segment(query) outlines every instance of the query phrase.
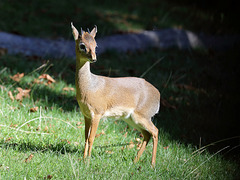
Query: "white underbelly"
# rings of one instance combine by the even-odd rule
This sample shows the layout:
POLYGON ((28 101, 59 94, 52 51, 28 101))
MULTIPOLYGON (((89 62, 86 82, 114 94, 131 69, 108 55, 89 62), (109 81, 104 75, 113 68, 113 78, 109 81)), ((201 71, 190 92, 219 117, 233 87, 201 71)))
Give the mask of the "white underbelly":
POLYGON ((108 117, 116 119, 120 119, 124 121, 134 128, 139 130, 143 128, 141 126, 137 121, 136 122, 132 116, 134 112, 134 109, 132 108, 123 108, 119 107, 117 108, 113 108, 105 112, 103 116, 101 117, 105 118, 108 117))

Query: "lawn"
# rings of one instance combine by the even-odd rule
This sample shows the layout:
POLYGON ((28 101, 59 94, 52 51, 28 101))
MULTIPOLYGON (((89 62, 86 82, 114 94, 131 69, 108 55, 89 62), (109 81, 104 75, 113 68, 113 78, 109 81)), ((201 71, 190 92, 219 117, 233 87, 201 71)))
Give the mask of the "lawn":
MULTIPOLYGON (((138 163, 134 164, 133 160, 142 141, 142 135, 123 121, 111 119, 101 120, 93 147, 91 161, 83 161, 84 139, 84 123, 83 118, 75 98, 75 59, 57 59, 18 55, 10 55, 0 50, 0 179, 131 179, 240 179, 239 169, 240 163, 239 150, 240 134, 238 102, 239 102, 238 82, 239 72, 239 45, 223 52, 203 49, 182 51, 175 49, 163 50, 151 49, 123 54, 111 51, 105 53, 98 57, 98 61, 91 66, 94 73, 112 77, 127 76, 143 77, 159 89, 161 93, 161 109, 159 114, 154 117, 153 121, 159 129, 159 141, 155 169, 151 168, 152 139, 138 163)), ((126 1, 122 4, 110 1, 89 1, 85 2, 77 1, 38 1, 28 2, 0 1, 0 30, 27 36, 35 36, 47 38, 56 38, 63 37, 67 39, 72 39, 69 23, 73 20, 76 25, 91 28, 97 23, 99 31, 97 37, 103 36, 115 33, 123 33, 148 29, 159 29, 167 27, 183 28, 199 32, 214 34, 236 33, 238 29, 232 25, 228 15, 214 10, 204 10, 195 6, 178 4, 172 1, 171 3, 164 1, 160 4, 156 1, 126 1)))
MULTIPOLYGON (((0 120, 1 163, 0 174, 2 179, 30 178, 81 179, 133 178, 162 179, 190 179, 194 178, 201 179, 231 179, 239 177, 238 164, 239 137, 235 138, 239 133, 235 115, 230 113, 236 113, 234 108, 235 94, 223 94, 226 87, 220 87, 220 81, 226 81, 226 85, 234 87, 233 82, 229 81, 227 75, 232 68, 221 71, 224 75, 216 82, 216 75, 212 73, 212 64, 214 60, 208 53, 200 51, 183 52, 176 50, 160 51, 153 49, 146 53, 140 52, 128 54, 121 56, 114 52, 108 52, 100 56, 98 62, 91 67, 94 73, 114 76, 140 76, 155 62, 164 57, 161 61, 148 72, 144 77, 158 88, 162 93, 162 108, 159 114, 153 120, 159 129, 159 142, 155 169, 150 168, 151 158, 152 140, 139 162, 134 165, 133 161, 142 140, 141 134, 122 121, 111 119, 101 121, 94 144, 91 161, 90 163, 84 162, 83 158, 84 138, 84 122, 75 99, 74 74, 74 59, 56 59, 46 60, 42 58, 6 55, 1 56, 1 63, 0 120), (22 88, 28 95, 19 93, 18 87, 22 88), (219 140, 223 141, 214 144, 210 144, 219 140), (219 109, 228 108, 227 112, 219 109), (226 106, 226 100, 231 102, 226 106), (20 73, 25 73, 22 78, 20 73), (214 89, 219 85, 219 90, 214 89)), ((224 62, 219 62, 217 69, 223 68, 224 62)), ((224 58, 221 53, 216 55, 218 60, 224 58)))

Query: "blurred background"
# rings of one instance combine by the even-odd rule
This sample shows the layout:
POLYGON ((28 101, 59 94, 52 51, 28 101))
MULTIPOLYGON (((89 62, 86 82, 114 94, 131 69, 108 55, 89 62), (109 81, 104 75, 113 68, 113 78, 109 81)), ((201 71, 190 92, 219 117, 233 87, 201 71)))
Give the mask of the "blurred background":
MULTIPOLYGON (((177 139, 184 143, 190 143, 197 146, 201 144, 205 145, 219 140, 240 135, 239 118, 239 54, 239 44, 235 44, 232 48, 221 51, 216 51, 212 49, 202 49, 182 51, 174 48, 165 50, 151 49, 146 51, 130 52, 123 55, 116 52, 106 52, 99 57, 100 61, 92 66, 93 72, 109 76, 140 76, 143 72, 160 58, 165 57, 162 61, 155 66, 144 78, 154 84, 162 93, 162 110, 156 118, 160 127, 170 134, 173 139, 177 139)), ((186 29, 199 34, 203 33, 208 35, 226 37, 234 34, 239 34, 239 14, 236 1, 232 0, 227 1, 185 0, 123 0, 119 1, 107 0, 88 0, 84 1, 78 0, 37 0, 33 1, 23 0, 19 1, 11 0, 0 0, 0 31, 25 36, 54 39, 61 38, 72 40, 70 22, 74 22, 77 28, 92 29, 94 25, 98 26, 97 38, 109 35, 130 33, 145 30, 160 30, 166 28, 186 29)), ((10 74, 32 71, 35 62, 41 63, 46 61, 40 57, 27 57, 21 64, 18 57, 5 54, 1 56, 0 66, 8 68, 10 74)), ((52 60, 54 65, 50 72, 57 78, 61 78, 74 86, 74 73, 75 63, 67 60, 52 60), (63 72, 63 67, 68 69, 63 72)), ((56 94, 48 94, 50 103, 54 103, 62 106, 64 110, 69 110, 78 104, 70 98, 71 105, 62 103, 62 99, 56 94)), ((234 147, 239 145, 239 138, 214 145, 213 151, 227 145, 234 147)), ((230 152, 230 158, 239 158, 239 147, 230 152)), ((11 83, 7 78, 3 79, 5 84, 11 83)), ((44 96, 39 94, 39 98, 44 96)), ((50 93, 45 91, 41 93, 50 93)))
POLYGON ((40 0, 32 1, 24 0, 20 2, 12 0, 2 0, 0 3, 0 31, 4 31, 16 34, 27 36, 50 37, 50 38, 63 37, 70 38, 69 22, 73 21, 76 24, 86 28, 90 28, 97 24, 99 28, 98 38, 110 34, 132 32, 143 30, 149 30, 167 28, 181 28, 197 32, 202 32, 212 34, 218 34, 235 33, 239 32, 239 26, 237 20, 239 16, 237 12, 237 6, 236 1, 232 0, 226 2, 213 0, 214 1, 197 0, 193 1, 189 0, 172 0, 168 1, 164 0, 142 0, 138 1, 130 0, 117 1, 105 0, 90 0, 86 1, 68 0, 64 0, 60 1, 54 0, 49 1, 45 0, 40 0))

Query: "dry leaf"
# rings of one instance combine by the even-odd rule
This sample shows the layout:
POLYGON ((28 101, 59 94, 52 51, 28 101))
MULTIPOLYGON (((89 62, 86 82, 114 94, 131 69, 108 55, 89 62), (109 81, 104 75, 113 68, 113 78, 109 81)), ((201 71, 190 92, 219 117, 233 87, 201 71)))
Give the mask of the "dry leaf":
POLYGON ((43 74, 39 76, 39 79, 45 79, 49 82, 46 83, 50 84, 55 82, 55 81, 50 75, 46 74, 43 74))
POLYGON ((10 127, 15 127, 15 129, 18 125, 17 124, 13 124, 11 123, 10 127))
POLYGON ((128 133, 127 131, 123 136, 126 138, 128 133))
POLYGON ((10 137, 6 139, 5 142, 9 142, 13 137, 10 137))
POLYGON ((70 87, 65 87, 64 86, 63 91, 74 91, 74 88, 70 87))
POLYGON ((76 125, 78 126, 84 123, 82 122, 77 122, 76 125))
POLYGON ((32 112, 37 112, 38 111, 38 107, 34 107, 29 109, 31 113, 32 112))
POLYGON ((32 154, 30 154, 24 161, 25 163, 26 161, 26 163, 31 161, 34 155, 32 154))
POLYGON ((48 126, 45 126, 44 131, 48 132, 48 126))
POLYGON ((53 176, 51 175, 46 175, 48 176, 43 178, 45 179, 52 179, 53 176))
POLYGON ((128 147, 130 149, 134 148, 135 144, 131 141, 130 140, 128 147))
POLYGON ((19 82, 20 81, 23 76, 24 78, 24 73, 18 73, 13 76, 10 76, 11 79, 17 82, 19 82))
POLYGON ((16 89, 20 92, 16 95, 15 99, 21 101, 23 101, 21 100, 25 97, 30 97, 29 92, 30 94, 31 89, 27 89, 23 90, 23 89, 19 87, 16 89))
POLYGON ((113 154, 115 152, 106 150, 105 152, 109 154, 113 154))
POLYGON ((10 106, 10 110, 14 110, 18 108, 10 106))
POLYGON ((11 91, 10 92, 9 90, 8 95, 13 102, 14 100, 14 99, 13 95, 11 91))
POLYGON ((70 144, 70 141, 66 139, 61 139, 61 142, 68 142, 66 143, 70 144))
POLYGON ((167 149, 170 147, 168 146, 162 148, 167 149))
POLYGON ((95 139, 96 138, 100 136, 105 134, 105 133, 102 129, 102 132, 98 134, 95 135, 95 139))

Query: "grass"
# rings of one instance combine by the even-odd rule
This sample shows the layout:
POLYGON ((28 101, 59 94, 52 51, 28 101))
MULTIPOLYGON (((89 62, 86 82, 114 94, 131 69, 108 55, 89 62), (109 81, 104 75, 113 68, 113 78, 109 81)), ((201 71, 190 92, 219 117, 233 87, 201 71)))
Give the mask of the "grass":
POLYGON ((100 37, 115 33, 124 33, 134 31, 159 29, 172 27, 173 28, 182 28, 201 33, 202 32, 213 34, 238 33, 239 29, 238 24, 232 19, 237 19, 235 11, 231 9, 229 12, 222 11, 220 8, 227 9, 217 1, 212 8, 201 8, 201 2, 194 4, 193 2, 167 1, 147 0, 149 1, 142 0, 137 2, 124 0, 125 1, 114 1, 114 2, 107 0, 101 1, 91 0, 87 1, 65 0, 60 1, 54 0, 49 1, 43 0, 38 0, 30 2, 26 0, 19 2, 9 1, 1 1, 0 4, 1 9, 0 14, 0 30, 22 35, 27 36, 33 36, 55 38, 64 37, 68 39, 72 39, 70 29, 70 22, 83 27, 84 29, 91 28, 96 24, 99 30, 98 37, 100 37))
POLYGON ((163 57, 165 58, 154 66, 144 77, 158 88, 162 94, 162 107, 160 112, 153 120, 159 129, 159 140, 156 165, 155 169, 150 169, 152 145, 152 140, 138 163, 134 164, 133 160, 137 152, 138 147, 142 140, 139 132, 129 127, 124 122, 111 119, 101 121, 97 132, 98 136, 95 140, 90 164, 83 161, 84 136, 84 122, 75 99, 75 91, 69 90, 64 92, 63 88, 74 87, 74 67, 75 61, 71 59, 52 59, 48 61, 40 58, 8 55, 1 56, 0 80, 1 84, 0 99, 0 149, 0 179, 48 179, 52 178, 57 179, 127 179, 131 178, 164 179, 239 179, 239 135, 235 105, 237 92, 228 90, 236 86, 235 81, 229 81, 229 72, 237 73, 237 67, 226 67, 225 58, 230 58, 233 51, 236 56, 237 51, 232 50, 226 53, 217 52, 214 56, 204 51, 180 51, 176 50, 160 51, 152 49, 147 52, 129 53, 123 56, 113 52, 108 52, 100 56, 98 62, 92 65, 92 71, 98 74, 114 76, 140 76, 153 64, 163 57), (31 89, 29 98, 24 98, 20 101, 10 99, 8 92, 12 91, 14 98, 18 94, 17 87, 31 89), (57 81, 49 85, 46 84, 47 80, 43 79, 37 84, 35 80, 44 72, 50 75, 57 81), (18 82, 13 81, 10 77, 18 72, 26 75, 18 82), (238 138, 234 138, 208 146, 210 143, 237 135, 238 138), (39 107, 35 113, 29 110, 34 107, 39 107), (217 72, 214 68, 221 72, 222 77, 212 72, 217 72), (221 111, 221 109, 228 107, 228 111, 221 111))
MULTIPOLYGON (((90 164, 83 161, 84 136, 84 123, 75 98, 74 82, 75 70, 75 61, 71 59, 43 59, 39 57, 27 57, 20 55, 8 55, 1 52, 0 61, 0 179, 138 179, 240 179, 239 168, 240 164, 239 151, 239 114, 238 110, 239 94, 238 90, 239 64, 239 45, 223 52, 217 52, 210 50, 179 51, 175 49, 163 51, 152 49, 142 52, 119 54, 115 52, 107 52, 98 57, 98 62, 92 65, 92 72, 107 76, 143 76, 161 91, 161 112, 152 119, 159 129, 159 142, 158 146, 156 168, 150 169, 152 141, 148 145, 139 162, 134 165, 133 161, 142 140, 140 133, 129 127, 123 122, 110 119, 100 122, 93 148, 90 164), (9 90, 15 99, 18 93, 17 87, 24 89, 30 89, 29 97, 25 97, 21 100, 11 100, 9 90), (42 74, 49 74, 57 81, 51 84, 45 79, 37 79, 42 74), (11 79, 17 73, 24 73, 24 77, 18 82, 11 79)), ((189 0, 175 1, 158 1, 154 0, 146 1, 95 1, 53 0, 49 2, 45 0, 29 2, 25 1, 18 2, 10 1, 0 1, 0 31, 5 31, 26 36, 34 36, 48 38, 56 38, 63 37, 67 39, 72 39, 69 24, 72 21, 85 29, 98 25, 99 32, 97 38, 110 34, 152 29, 171 28, 181 28, 204 33, 218 35, 235 33, 239 32, 238 23, 234 22, 235 15, 217 8, 219 3, 214 4, 214 9, 209 8, 203 9, 196 3, 183 3, 189 0)))

